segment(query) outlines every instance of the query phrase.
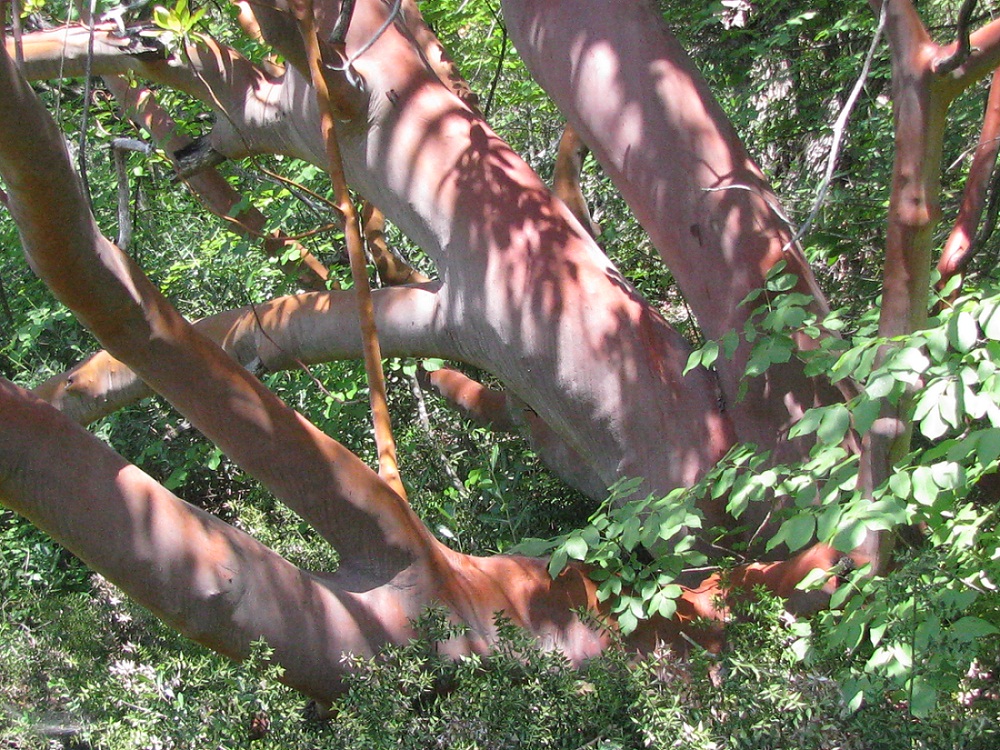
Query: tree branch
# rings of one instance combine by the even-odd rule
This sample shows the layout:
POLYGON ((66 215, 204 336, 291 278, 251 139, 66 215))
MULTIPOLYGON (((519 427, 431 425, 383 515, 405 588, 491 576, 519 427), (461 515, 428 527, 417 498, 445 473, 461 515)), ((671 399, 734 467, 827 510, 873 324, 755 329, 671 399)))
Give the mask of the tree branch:
POLYGON ((937 266, 940 276, 937 287, 940 291, 955 275, 963 272, 981 245, 976 242, 976 231, 981 219, 990 183, 990 176, 994 171, 1000 143, 1000 70, 994 72, 981 131, 963 193, 963 197, 955 223, 946 242, 937 266))
MULTIPOLYGON (((352 292, 327 292, 294 295, 213 315, 193 323, 199 332, 222 347, 240 366, 252 371, 260 369, 273 372, 340 359, 358 359, 362 354, 354 296, 352 292)), ((87 424, 153 393, 130 368, 106 352, 97 352, 65 373, 54 376, 36 388, 35 393, 79 423, 87 424)), ((373 292, 374 309, 386 356, 428 356, 455 357, 449 342, 450 337, 436 322, 441 311, 435 284, 421 287, 396 287, 373 292)))
MULTIPOLYGON (((343 118, 346 114, 340 101, 333 98, 324 69, 314 15, 313 0, 304 0, 301 8, 297 8, 295 14, 299 24, 320 116, 320 125, 326 150, 327 162, 326 167, 332 183, 337 208, 343 218, 345 238, 349 257, 360 322, 365 366, 379 466, 379 474, 405 501, 406 493, 399 472, 396 448, 388 408, 385 382, 377 330, 375 321, 359 219, 347 184, 340 147, 334 123, 335 114, 343 118)), ((349 74, 349 60, 343 75, 349 74)))
POLYGON ((99 233, 64 149, 62 135, 31 90, 16 73, 6 52, 0 55, 0 171, 8 187, 12 213, 19 227, 23 244, 36 272, 112 353, 127 363, 237 463, 318 529, 341 553, 345 572, 355 576, 357 585, 381 585, 402 572, 427 562, 434 539, 396 494, 345 448, 292 411, 213 344, 195 332, 150 283, 135 265, 99 233), (302 475, 302 462, 327 469, 302 475), (380 549, 378 558, 371 557, 371 549, 380 549), (196 385, 191 373, 201 374, 196 385))
POLYGON ((966 62, 971 54, 972 48, 969 33, 969 26, 972 14, 978 0, 964 0, 959 12, 956 28, 956 41, 954 45, 954 51, 947 57, 937 62, 934 66, 935 73, 942 76, 947 75, 966 62))
POLYGON ((398 589, 349 590, 350 581, 300 570, 246 534, 176 497, 134 466, 129 465, 101 441, 7 381, 0 380, 0 502, 31 520, 179 632, 233 659, 248 657, 251 643, 264 637, 284 670, 282 680, 308 695, 327 702, 338 692, 345 669, 343 654, 371 655, 387 640, 402 642, 412 636, 407 622, 383 616, 387 608, 407 606, 398 589))
POLYGON ((553 191, 567 206, 584 228, 595 238, 600 234, 601 228, 593 220, 581 187, 581 175, 584 159, 590 151, 572 126, 568 124, 565 127, 558 146, 553 178, 553 191))

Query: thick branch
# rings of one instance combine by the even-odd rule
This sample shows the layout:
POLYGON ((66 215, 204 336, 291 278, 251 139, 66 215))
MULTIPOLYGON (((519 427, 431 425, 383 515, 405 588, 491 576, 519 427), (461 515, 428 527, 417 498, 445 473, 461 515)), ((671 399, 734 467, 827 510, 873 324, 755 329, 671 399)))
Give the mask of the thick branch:
POLYGON ((0 59, 0 171, 8 186, 11 209, 33 268, 111 352, 134 368, 150 386, 162 394, 228 455, 314 525, 341 552, 344 569, 357 575, 359 585, 381 584, 422 560, 428 560, 431 540, 425 529, 393 492, 343 446, 330 439, 282 403, 214 345, 196 333, 125 256, 99 233, 63 147, 62 135, 29 88, 16 73, 5 52, 0 59), (298 469, 303 461, 325 469, 303 476, 298 469), (201 373, 200 380, 192 382, 191 373, 201 373))
MULTIPOLYGON (((302 294, 221 313, 198 321, 194 326, 204 335, 219 345, 243 367, 255 371, 261 368, 272 372, 340 359, 361 358, 361 342, 354 295, 350 291, 302 294)), ((152 393, 132 370, 106 352, 98 352, 65 373, 55 376, 36 388, 34 392, 81 424, 87 424, 152 393)), ((373 295, 374 308, 386 356, 428 356, 453 357, 449 334, 435 324, 440 314, 439 298, 432 287, 414 288, 395 288, 376 291, 373 295)))
POLYGON ((385 618, 386 609, 403 606, 415 616, 421 609, 399 598, 398 589, 361 592, 344 589, 338 576, 321 576, 301 571, 244 533, 175 497, 138 469, 124 461, 100 441, 12 384, 0 380, 0 501, 38 525, 181 633, 237 660, 249 655, 250 643, 264 637, 285 670, 283 680, 309 695, 327 701, 340 689, 344 653, 370 655, 387 641, 402 642, 412 636, 405 617, 385 618), (370 628, 371 622, 381 622, 382 628, 370 628))
POLYGON ((982 127, 969 171, 958 216, 946 242, 937 266, 940 276, 938 288, 942 288, 956 275, 964 271, 978 249, 974 243, 976 233, 986 201, 991 175, 995 169, 997 154, 1000 149, 1000 71, 994 71, 982 127))
MULTIPOLYGON (((532 170, 472 112, 444 87, 399 23, 390 25, 355 65, 365 83, 366 105, 357 118, 337 125, 348 180, 432 258, 443 282, 445 325, 454 332, 459 359, 491 372, 532 409, 609 484, 624 475, 645 477, 651 491, 663 492, 694 481, 732 445, 731 412, 720 413, 714 381, 702 370, 680 377, 690 349, 685 341, 634 291, 532 170)), ((289 66, 279 82, 262 75, 230 77, 222 102, 241 102, 240 132, 227 139, 222 119, 213 132, 213 145, 231 157, 251 148, 289 154, 323 165, 325 156, 312 92, 295 67, 289 66)), ((348 56, 363 47, 386 21, 388 6, 368 0, 357 4, 347 39, 348 56)), ((766 425, 758 432, 760 445, 783 433, 791 418, 773 418, 769 402, 750 397, 766 425)), ((157 79, 160 69, 146 65, 141 73, 157 79)), ((781 409, 781 390, 773 395, 781 409)))

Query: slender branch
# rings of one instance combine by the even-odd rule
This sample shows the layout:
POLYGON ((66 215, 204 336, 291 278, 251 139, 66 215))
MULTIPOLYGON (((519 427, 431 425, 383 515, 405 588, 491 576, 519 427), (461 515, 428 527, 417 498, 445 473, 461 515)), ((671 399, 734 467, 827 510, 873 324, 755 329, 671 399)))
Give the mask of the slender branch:
POLYGON ((78 170, 88 202, 92 203, 86 159, 88 126, 90 102, 92 70, 93 69, 95 29, 91 21, 94 15, 97 0, 90 0, 90 6, 86 18, 89 25, 89 33, 85 68, 83 102, 81 117, 78 152, 78 170))
POLYGON ((861 71, 849 96, 835 122, 832 129, 833 137, 823 179, 819 186, 815 200, 808 216, 784 247, 783 252, 795 246, 809 231, 824 202, 832 180, 849 119, 869 75, 874 55, 885 27, 886 19, 885 4, 879 12, 878 24, 867 53, 861 71))
POLYGON ((21 4, 20 0, 11 0, 12 32, 15 49, 15 61, 19 69, 23 69, 24 63, 24 57, 22 36, 21 15, 21 4))
POLYGON ((500 55, 497 64, 491 83, 484 109, 484 117, 488 119, 491 111, 494 97, 501 75, 506 56, 508 40, 508 32, 505 24, 501 23, 502 38, 500 55))
POLYGON ((355 5, 355 0, 343 0, 339 14, 330 36, 330 43, 336 45, 343 45, 345 41, 352 17, 355 5))
POLYGON ((458 496, 463 502, 468 500, 469 491, 458 475, 450 459, 443 449, 431 423, 420 379, 419 373, 415 373, 410 377, 411 391, 414 396, 418 423, 425 434, 435 454, 442 469, 458 496))
MULTIPOLYGON (((379 475, 403 500, 407 497, 399 474, 395 443, 390 422, 380 350, 358 216, 349 192, 334 123, 336 104, 332 99, 323 70, 322 55, 316 29, 312 0, 306 0, 297 14, 297 19, 305 47, 311 78, 316 95, 327 158, 327 167, 332 182, 337 207, 344 219, 344 228, 358 308, 364 352, 364 361, 369 388, 376 445, 379 459, 379 475)), ((396 13, 392 13, 375 38, 388 26, 396 13)), ((349 60, 344 68, 351 68, 349 60)), ((355 55, 364 53, 364 48, 355 55)))
POLYGON ((152 153, 152 145, 134 139, 122 138, 116 138, 111 141, 111 152, 116 174, 117 186, 118 219, 119 229, 117 244, 123 251, 128 252, 131 242, 133 231, 133 226, 130 208, 130 189, 128 176, 125 163, 124 151, 139 151, 146 154, 152 153))
POLYGON ((965 0, 959 12, 956 33, 957 40, 954 52, 948 57, 936 63, 934 67, 934 72, 943 76, 952 72, 967 61, 972 51, 969 27, 972 15, 978 0, 965 0))
POLYGON ((395 0, 393 7, 383 23, 369 39, 356 51, 346 61, 344 67, 345 71, 349 71, 354 62, 367 52, 379 39, 396 19, 402 6, 402 0, 395 0))
MULTIPOLYGON (((991 194, 990 203, 995 202, 997 176, 994 171, 1000 143, 1000 70, 994 72, 982 127, 967 179, 959 212, 952 230, 946 242, 937 267, 940 274, 938 289, 942 289, 953 276, 964 271, 982 243, 976 231, 981 219, 987 194, 991 194), (991 182, 990 173, 994 174, 991 182)), ((989 229, 986 236, 993 230, 989 229)))

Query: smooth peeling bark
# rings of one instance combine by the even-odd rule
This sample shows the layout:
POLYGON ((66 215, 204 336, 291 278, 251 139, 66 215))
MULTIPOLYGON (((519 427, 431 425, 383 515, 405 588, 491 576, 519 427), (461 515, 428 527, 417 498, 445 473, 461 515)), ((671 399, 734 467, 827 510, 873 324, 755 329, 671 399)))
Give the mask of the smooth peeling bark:
MULTIPOLYGON (((366 83, 367 111, 352 121, 337 124, 348 181, 429 254, 439 269, 445 325, 454 332, 458 358, 496 374, 510 391, 534 409, 608 486, 622 476, 644 477, 651 492, 662 492, 694 482, 728 450, 734 438, 727 416, 719 414, 714 379, 700 370, 681 378, 690 347, 627 282, 531 169, 441 82, 410 37, 391 25, 354 67, 366 83)), ((312 90, 293 65, 276 81, 208 43, 191 58, 203 76, 224 89, 219 99, 227 109, 211 135, 219 152, 235 157, 257 150, 285 153, 322 165, 325 159, 312 90)), ((385 18, 389 8, 368 0, 357 5, 346 44, 348 54, 370 39, 385 18)), ((135 62, 136 72, 169 84, 182 79, 174 64, 135 62)), ((322 37, 333 20, 320 17, 322 37)))
MULTIPOLYGON (((255 372, 261 369, 273 372, 342 359, 354 359, 360 356, 361 347, 356 304, 349 290, 294 295, 209 316, 192 324, 200 333, 220 346, 241 366, 255 372)), ((79 423, 87 424, 153 393, 135 372, 106 352, 98 352, 65 373, 52 377, 36 388, 35 393, 79 423)), ((372 295, 384 353, 394 357, 417 356, 452 357, 451 335, 438 324, 441 318, 434 283, 419 287, 399 287, 377 290, 372 295)))
MULTIPOLYGON (((778 202, 757 166, 753 163, 692 61, 674 39, 651 4, 642 0, 504 0, 502 5, 510 36, 533 76, 549 94, 622 193, 672 273, 707 338, 717 339, 730 330, 742 331, 750 311, 738 305, 749 292, 762 286, 766 272, 781 259, 799 278, 799 290, 814 295, 818 309, 824 309, 823 297, 802 254, 794 247, 786 247, 791 233, 778 214, 778 202)), ((798 364, 779 365, 751 382, 748 396, 739 403, 736 397, 750 347, 742 346, 733 360, 718 362, 721 389, 739 440, 777 451, 777 460, 791 460, 808 452, 808 441, 787 441, 787 430, 806 409, 835 397, 831 389, 804 377, 798 364)))
POLYGON ((361 587, 380 585, 414 564, 428 564, 433 556, 433 539, 409 508, 354 455, 288 408, 217 347, 192 329, 130 260, 100 234, 63 146, 62 134, 4 53, 0 58, 0 172, 8 187, 9 207, 19 229, 24 249, 35 271, 112 353, 131 367, 239 465, 262 482, 337 547, 361 587))
MULTIPOLYGON (((702 370, 681 378, 690 348, 630 286, 561 203, 557 201, 530 168, 442 83, 409 38, 392 25, 354 66, 364 79, 369 100, 365 123, 341 122, 337 132, 350 184, 377 206, 437 263, 448 328, 454 332, 460 359, 496 374, 508 389, 534 409, 609 485, 622 476, 642 476, 654 492, 692 483, 730 447, 733 438, 726 418, 718 414, 714 383, 702 370)), ((380 3, 362 2, 357 5, 347 41, 348 55, 372 37, 388 10, 380 3)), ((303 157, 317 164, 323 157, 318 130, 303 157)), ((287 86, 300 74, 290 68, 283 83, 287 86)), ((321 17, 321 35, 332 19, 321 17)))
MULTIPOLYGON (((561 649, 575 664, 597 655, 607 639, 583 624, 575 613, 578 608, 596 609, 595 586, 576 568, 555 580, 548 576, 545 561, 513 557, 473 558, 456 554, 437 542, 398 496, 359 460, 281 403, 221 351, 191 329, 126 258, 97 232, 54 125, 26 85, 18 78, 7 55, 0 56, 0 113, 18 112, 16 117, 0 116, 0 172, 9 187, 10 205, 26 250, 39 274, 91 329, 235 461, 310 522, 340 553, 340 569, 327 580, 335 601, 309 590, 300 596, 314 596, 324 620, 314 627, 320 641, 328 630, 332 651, 371 653, 364 644, 406 641, 410 636, 409 621, 429 605, 443 604, 457 622, 468 624, 470 633, 445 646, 459 654, 487 650, 494 632, 493 613, 502 611, 549 647, 561 649), (57 224, 51 224, 50 203, 57 208, 57 224), (341 625, 352 629, 342 637, 336 633, 341 625)), ((53 483, 44 469, 54 452, 38 452, 31 430, 4 431, 7 456, 0 468, 4 496, 11 505, 23 510, 27 494, 41 509, 32 516, 41 527, 65 535, 56 507, 60 489, 71 486, 65 478, 53 483)), ((193 589, 196 614, 202 596, 219 604, 185 631, 233 656, 241 653, 229 645, 237 610, 247 602, 245 590, 221 591, 225 584, 206 574, 205 580, 153 580, 137 587, 141 602, 147 585, 171 590, 149 594, 154 606, 170 618, 173 609, 160 607, 157 596, 177 597, 183 610, 193 589)), ((66 539, 72 549, 97 566, 103 565, 94 548, 109 546, 101 501, 94 497, 79 520, 83 537, 66 539)), ((295 570, 282 575, 279 560, 260 560, 261 575, 275 581, 277 590, 294 585, 295 570)), ((275 603, 259 615, 287 634, 298 616, 275 603)), ((319 663, 320 688, 305 681, 295 683, 313 694, 328 695, 339 687, 338 676, 319 663)), ((183 533, 184 519, 173 519, 152 527, 168 547, 183 533)), ((48 428, 70 442, 59 449, 71 451, 81 432, 64 430, 65 416, 48 428)), ((128 561, 142 550, 126 551, 113 578, 129 581, 128 561)), ((134 473, 117 458, 108 472, 117 476, 134 473)), ((33 423, 34 415, 4 420, 4 427, 33 423)), ((223 555, 220 566, 224 572, 234 565, 223 555)), ((156 490, 146 487, 139 494, 146 498, 156 490)), ((197 566, 197 555, 180 554, 197 566)))
POLYGON ((327 700, 340 689, 344 652, 370 656, 379 646, 411 636, 406 618, 420 613, 420 609, 382 589, 349 592, 338 588, 335 577, 324 577, 301 571, 241 531, 180 500, 68 419, 4 380, 0 385, 0 502, 32 521, 182 634, 234 659, 247 657, 252 642, 264 637, 285 669, 284 681, 311 696, 327 700))
POLYGON ((543 647, 560 649, 578 666, 607 646, 607 638, 580 623, 576 608, 595 609, 594 586, 575 568, 554 580, 548 576, 545 561, 514 557, 472 558, 441 549, 440 564, 432 568, 417 566, 405 569, 383 585, 360 589, 350 570, 329 574, 302 571, 236 528, 177 498, 90 434, 30 394, 0 378, 0 504, 22 514, 182 634, 235 660, 246 658, 254 641, 265 639, 284 670, 283 681, 310 696, 327 703, 342 690, 346 655, 370 657, 386 643, 403 644, 416 636, 410 624, 430 606, 444 607, 454 621, 469 626, 469 633, 441 645, 451 655, 486 652, 495 635, 492 616, 499 611, 534 635, 543 647))

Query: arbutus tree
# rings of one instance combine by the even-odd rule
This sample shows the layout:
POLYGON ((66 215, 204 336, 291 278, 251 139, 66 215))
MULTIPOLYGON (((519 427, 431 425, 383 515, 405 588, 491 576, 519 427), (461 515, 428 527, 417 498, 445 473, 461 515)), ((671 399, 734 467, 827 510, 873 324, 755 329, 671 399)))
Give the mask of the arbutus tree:
MULTIPOLYGON (((488 419, 525 424, 544 458, 569 482, 596 495, 621 478, 642 478, 641 492, 661 494, 696 483, 736 444, 752 443, 783 464, 806 458, 812 443, 787 433, 807 410, 844 396, 791 359, 746 382, 751 345, 745 341, 714 370, 684 370, 692 348, 634 289, 597 246, 571 183, 559 199, 491 129, 414 3, 362 0, 347 12, 337 3, 242 3, 241 25, 284 57, 284 66, 256 64, 207 36, 183 34, 181 48, 165 48, 147 28, 97 22, 9 37, 0 70, 0 176, 31 267, 107 349, 30 394, 4 381, 0 394, 0 497, 181 632, 229 656, 242 659, 260 637, 271 646, 289 684, 322 701, 340 689, 346 653, 365 654, 412 636, 411 620, 438 604, 469 631, 444 645, 453 654, 488 651, 498 610, 577 664, 606 648, 608 635, 581 622, 578 610, 602 611, 584 567, 569 566, 553 580, 545 560, 513 556, 473 557, 453 552, 434 537, 390 484, 266 390, 245 368, 278 369, 360 355, 363 343, 353 291, 311 291, 188 323, 98 228, 57 128, 24 79, 103 75, 124 111, 171 151, 192 189, 252 237, 264 226, 203 165, 186 172, 168 116, 121 75, 177 90, 200 101, 217 115, 211 134, 194 148, 212 160, 278 153, 342 171, 348 184, 392 221, 434 261, 438 278, 375 290, 371 303, 383 355, 430 356, 468 363, 496 375, 505 391, 497 394, 450 370, 432 375, 432 383, 464 409, 488 419), (87 422, 151 391, 159 393, 232 459, 314 527, 340 553, 340 568, 330 575, 305 572, 223 522, 182 502, 68 419, 87 422)), ((771 190, 693 64, 647 2, 511 0, 502 4, 507 29, 525 62, 632 207, 709 339, 743 331, 752 311, 739 303, 781 262, 821 314, 826 304, 771 190)), ((934 224, 938 221, 940 156, 949 102, 1000 63, 996 22, 970 34, 967 13, 951 46, 933 43, 909 0, 872 2, 891 46, 897 146, 888 222, 881 332, 887 338, 915 331, 926 319, 934 224)), ((784 562, 748 563, 728 575, 727 586, 766 585, 802 609, 816 604, 794 587, 813 568, 829 570, 843 554, 886 568, 892 537, 883 531, 844 553, 819 543, 784 562)), ((651 618, 629 637, 638 649, 689 638, 717 644, 718 631, 690 628, 696 616, 716 617, 717 576, 682 590, 675 619, 651 618)), ((888 404, 860 445, 865 490, 881 485, 909 439, 901 404, 888 404)), ((764 505, 751 507, 732 539, 756 539, 771 515, 764 505)), ((713 527, 733 526, 718 499, 699 508, 713 527)), ((977 178, 961 221, 982 211, 985 180, 977 178)), ((581 147, 568 135, 565 152, 578 161, 581 147)), ((815 347, 816 339, 796 334, 799 348, 815 347)), ((305 258, 313 283, 324 270, 305 258)), ((941 260, 945 276, 961 266, 941 260)))

